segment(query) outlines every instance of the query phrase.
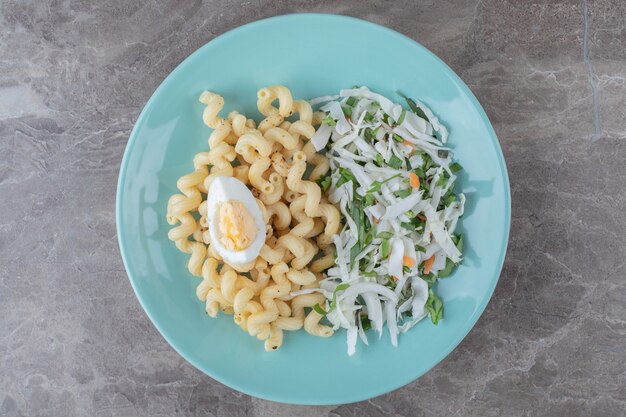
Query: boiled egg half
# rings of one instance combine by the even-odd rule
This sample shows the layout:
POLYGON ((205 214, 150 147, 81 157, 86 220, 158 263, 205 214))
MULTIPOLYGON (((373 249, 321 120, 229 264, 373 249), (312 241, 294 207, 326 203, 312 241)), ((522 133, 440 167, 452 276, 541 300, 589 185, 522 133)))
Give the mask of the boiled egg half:
POLYGON ((210 241, 217 252, 227 263, 234 265, 243 265, 257 258, 265 242, 266 236, 266 227, 258 204, 251 192, 241 180, 231 177, 215 177, 207 191, 207 219, 209 227, 210 241))

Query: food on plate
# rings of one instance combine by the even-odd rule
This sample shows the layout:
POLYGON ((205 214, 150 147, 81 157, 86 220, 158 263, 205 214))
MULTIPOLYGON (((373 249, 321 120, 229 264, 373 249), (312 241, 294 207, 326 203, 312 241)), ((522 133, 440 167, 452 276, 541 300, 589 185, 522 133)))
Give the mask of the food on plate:
POLYGON ((324 151, 330 163, 330 173, 318 179, 318 183, 329 192, 329 201, 338 205, 345 220, 342 230, 332 238, 336 248, 335 266, 327 270, 327 278, 322 281, 319 290, 302 290, 299 294, 320 291, 327 297, 324 304, 314 306, 315 310, 324 315, 335 329, 347 329, 348 353, 354 354, 358 336, 366 345, 368 341, 365 331, 371 327, 381 335, 386 324, 393 346, 397 345, 398 334, 406 331, 428 315, 435 325, 443 316, 443 304, 434 287, 437 280, 449 276, 462 259, 463 237, 455 231, 459 218, 463 215, 465 196, 453 191, 461 166, 452 160, 452 152, 446 146, 448 132, 431 110, 421 102, 406 98, 408 109, 364 87, 343 90, 337 95, 310 100, 323 112, 322 124, 310 140, 318 151, 324 151))
POLYGON ((437 294, 436 280, 449 276, 462 260, 463 237, 456 229, 464 210, 465 196, 454 192, 460 165, 452 159, 452 152, 447 146, 448 130, 425 104, 405 97, 407 108, 363 87, 341 90, 338 95, 321 97, 308 101, 294 100, 288 87, 274 86, 259 89, 256 107, 265 118, 258 123, 235 111, 222 118, 224 98, 207 90, 200 95, 204 123, 213 130, 208 139, 209 150, 193 157, 194 170, 177 181, 179 191, 168 200, 167 219, 172 226, 168 236, 180 250, 190 255, 186 268, 201 279, 196 292, 210 317, 216 317, 219 311, 233 315, 236 325, 264 342, 266 351, 275 350, 283 344, 283 332, 303 329, 314 336, 328 337, 341 328, 346 329, 348 354, 353 355, 359 338, 368 345, 367 329, 373 329, 381 336, 386 326, 393 345, 397 345, 398 336, 428 316, 435 325, 443 318, 443 303, 437 294))
POLYGON ((191 274, 202 277, 196 292, 199 299, 204 302, 207 314, 213 318, 220 312, 233 315, 235 323, 250 334, 264 341, 266 351, 277 350, 282 344, 284 331, 303 329, 314 336, 327 337, 333 334, 332 328, 319 322, 323 317, 312 309, 313 305, 324 302, 322 293, 292 295, 297 290, 319 288, 322 272, 333 264, 332 238, 341 227, 339 210, 330 203, 315 180, 328 172, 329 163, 323 155, 317 154, 310 140, 314 133, 312 107, 304 100, 293 100, 290 90, 280 85, 262 88, 258 93, 257 107, 265 117, 259 124, 237 112, 232 112, 224 119, 220 115, 225 102, 220 95, 205 90, 198 99, 204 105, 203 122, 213 130, 208 140, 209 150, 196 154, 193 160, 195 170, 179 179, 176 185, 181 192, 169 197, 166 220, 173 226, 168 235, 180 250, 190 255, 187 266, 191 274), (313 173, 305 175, 308 164, 313 173))

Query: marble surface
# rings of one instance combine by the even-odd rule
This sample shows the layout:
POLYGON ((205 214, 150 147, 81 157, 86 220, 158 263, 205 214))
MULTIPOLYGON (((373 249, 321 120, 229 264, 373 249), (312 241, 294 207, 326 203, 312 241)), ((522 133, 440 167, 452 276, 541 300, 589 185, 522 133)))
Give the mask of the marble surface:
POLYGON ((552 1, 475 0, 449 1, 204 1, 63 1, 1 0, 0 15, 0 415, 5 416, 380 416, 625 416, 626 397, 626 2, 620 0, 552 1), (303 11, 332 12, 360 17, 390 27, 417 40, 443 58, 474 91, 494 124, 507 160, 512 190, 513 219, 507 260, 495 295, 475 328, 449 357, 419 380, 392 393, 357 404, 323 407, 296 407, 259 400, 228 389, 188 365, 165 342, 142 311, 126 278, 116 242, 114 204, 118 170, 131 128, 145 102, 164 77, 191 52, 225 31, 264 16, 303 11))

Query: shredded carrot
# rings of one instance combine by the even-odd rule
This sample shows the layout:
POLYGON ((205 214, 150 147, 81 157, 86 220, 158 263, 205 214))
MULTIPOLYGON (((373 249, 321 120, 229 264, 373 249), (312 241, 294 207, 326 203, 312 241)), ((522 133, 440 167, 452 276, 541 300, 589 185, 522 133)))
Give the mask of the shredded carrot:
POLYGON ((392 276, 392 279, 395 281, 393 282, 398 282, 398 278, 396 276, 392 276))
POLYGON ((410 154, 414 154, 412 153, 416 150, 415 149, 414 145, 410 142, 406 140, 403 140, 403 144, 410 147, 411 149, 410 154))
POLYGON ((424 274, 429 274, 431 270, 434 263, 435 257, 435 255, 432 255, 430 258, 425 261, 424 268, 424 274))
POLYGON ((414 172, 410 172, 409 174, 409 178, 410 184, 413 188, 419 188, 420 184, 420 182, 419 178, 414 172))
POLYGON ((378 218, 374 217, 373 216, 373 221, 375 224, 379 224, 380 222, 380 220, 378 218))
POLYGON ((403 259, 403 265, 408 267, 411 268, 415 265, 415 262, 413 258, 406 256, 404 256, 403 259))
POLYGON ((419 214, 416 214, 416 217, 425 222, 427 221, 427 218, 423 215, 421 213, 417 213, 419 214))

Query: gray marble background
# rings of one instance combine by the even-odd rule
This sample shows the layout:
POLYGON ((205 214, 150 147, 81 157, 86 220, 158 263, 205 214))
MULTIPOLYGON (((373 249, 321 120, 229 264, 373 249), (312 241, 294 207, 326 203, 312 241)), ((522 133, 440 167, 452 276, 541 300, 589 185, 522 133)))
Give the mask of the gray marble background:
POLYGON ((82 1, 0 0, 0 415, 7 416, 434 416, 624 416, 626 404, 626 4, 623 0, 551 1, 298 1, 82 1), (423 378, 393 393, 357 404, 325 407, 297 407, 262 401, 230 390, 191 367, 170 348, 148 320, 132 292, 119 255, 115 231, 114 202, 118 170, 131 128, 145 102, 165 76, 192 51, 223 32, 261 17, 301 11, 331 12, 356 16, 382 24, 416 39, 444 59, 474 91, 494 124, 508 163, 513 199, 513 219, 507 260, 495 295, 476 327, 452 354, 423 378))

